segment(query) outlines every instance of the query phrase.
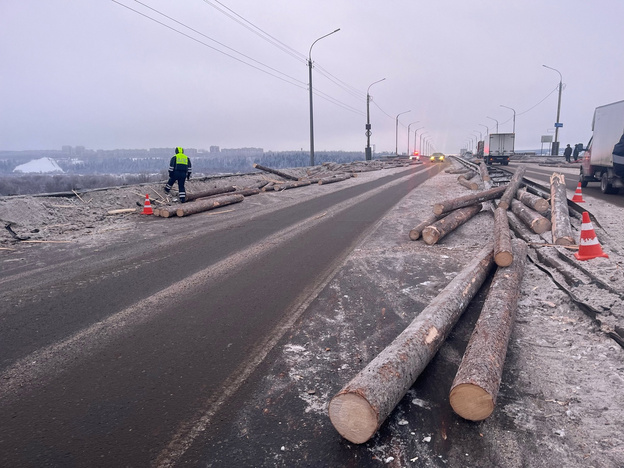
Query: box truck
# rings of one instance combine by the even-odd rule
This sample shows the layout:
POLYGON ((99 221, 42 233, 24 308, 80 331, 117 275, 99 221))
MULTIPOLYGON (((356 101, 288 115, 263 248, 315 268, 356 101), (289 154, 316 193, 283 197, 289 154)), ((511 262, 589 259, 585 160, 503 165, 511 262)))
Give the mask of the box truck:
POLYGON ((589 182, 600 182, 601 191, 606 194, 617 193, 619 189, 624 187, 624 100, 595 108, 592 124, 592 136, 583 154, 579 177, 582 187, 586 187, 589 182))
POLYGON ((494 134, 490 134, 489 139, 489 148, 486 156, 483 157, 486 164, 490 165, 495 162, 501 163, 503 165, 508 165, 511 157, 514 153, 515 133, 496 133, 494 134))

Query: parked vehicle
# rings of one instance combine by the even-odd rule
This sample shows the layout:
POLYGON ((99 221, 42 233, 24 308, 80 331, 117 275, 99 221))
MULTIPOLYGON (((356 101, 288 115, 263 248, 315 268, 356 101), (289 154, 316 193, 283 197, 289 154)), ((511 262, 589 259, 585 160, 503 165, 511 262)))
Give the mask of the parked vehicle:
POLYGON ((484 156, 484 162, 489 165, 493 164, 495 162, 499 163, 503 165, 508 165, 511 157, 514 153, 515 143, 515 133, 497 133, 495 134, 490 134, 489 143, 488 154, 484 156))
POLYGON ((579 178, 582 187, 586 187, 589 182, 600 182, 601 191, 606 194, 618 193, 619 189, 624 187, 624 100, 601 106, 595 109, 592 125, 592 136, 583 154, 579 178))

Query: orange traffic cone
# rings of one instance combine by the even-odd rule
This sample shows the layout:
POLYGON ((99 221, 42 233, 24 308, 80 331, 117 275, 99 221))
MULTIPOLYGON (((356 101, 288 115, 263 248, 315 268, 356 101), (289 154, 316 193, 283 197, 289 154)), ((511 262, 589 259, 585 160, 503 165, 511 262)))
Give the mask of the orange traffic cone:
POLYGON ((591 223, 588 212, 583 212, 582 219, 581 234, 580 236, 579 251, 573 255, 579 260, 587 260, 599 257, 609 258, 608 255, 603 252, 596 235, 592 224, 591 223))
POLYGON ((141 214, 148 215, 153 215, 153 211, 151 205, 151 204, 148 193, 147 195, 146 193, 145 205, 144 203, 144 208, 141 214))
POLYGON ((573 202, 585 202, 585 201, 582 196, 581 186, 581 182, 579 181, 574 195, 572 199, 573 202))

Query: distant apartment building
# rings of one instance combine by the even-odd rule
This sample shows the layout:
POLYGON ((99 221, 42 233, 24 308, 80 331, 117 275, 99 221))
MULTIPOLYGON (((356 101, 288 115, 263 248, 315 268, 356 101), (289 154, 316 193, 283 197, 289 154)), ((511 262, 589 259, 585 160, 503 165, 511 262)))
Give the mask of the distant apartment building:
POLYGON ((218 146, 210 146, 210 150, 209 148, 210 153, 219 153, 220 151, 220 147, 218 146))
POLYGON ((221 154, 232 156, 236 156, 255 157, 262 156, 264 153, 263 148, 224 148, 220 150, 221 154))

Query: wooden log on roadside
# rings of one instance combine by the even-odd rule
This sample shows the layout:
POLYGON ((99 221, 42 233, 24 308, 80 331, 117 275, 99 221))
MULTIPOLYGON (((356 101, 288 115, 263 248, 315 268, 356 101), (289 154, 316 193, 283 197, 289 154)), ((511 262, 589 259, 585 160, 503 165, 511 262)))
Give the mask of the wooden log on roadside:
POLYGON ((274 182, 270 182, 264 186, 261 190, 264 192, 268 191, 272 191, 275 184, 274 182))
POLYGON ((241 202, 244 200, 244 196, 239 194, 235 195, 227 195, 222 197, 204 200, 198 200, 194 203, 185 203, 177 207, 176 212, 178 217, 188 216, 194 214, 214 209, 219 207, 241 202))
POLYGON ((136 208, 127 208, 123 209, 119 209, 109 210, 107 213, 107 215, 121 214, 126 213, 136 212, 137 211, 136 208))
POLYGON ((553 243, 557 245, 571 245, 575 244, 570 221, 567 195, 565 183, 565 179, 563 174, 553 173, 550 178, 551 190, 551 213, 552 235, 553 243))
POLYGON ((167 218, 171 217, 176 216, 177 206, 161 206, 158 211, 158 215, 161 217, 167 218))
POLYGON ((482 161, 481 161, 479 165, 479 169, 482 182, 483 181, 485 190, 489 190, 492 186, 491 177, 489 176, 489 172, 486 164, 482 161))
POLYGON ((518 199, 513 199, 511 203, 511 211, 519 218, 536 234, 541 234, 551 229, 551 221, 522 203, 518 199))
POLYGON ((254 168, 267 172, 275 174, 283 178, 290 180, 296 181, 299 179, 296 177, 281 171, 263 166, 255 163, 253 165, 254 168))
POLYGON ((318 181, 318 184, 321 185, 329 184, 342 181, 347 180, 351 178, 351 175, 343 175, 345 176, 341 176, 333 177, 323 178, 318 181))
POLYGON ((522 182, 523 176, 527 168, 523 166, 517 169, 509 182, 505 191, 500 200, 498 206, 506 210, 511 206, 511 200, 514 199, 516 193, 522 182))
POLYGON ((441 218, 435 215, 431 215, 431 216, 420 223, 409 232, 409 238, 414 241, 418 240, 420 237, 422 232, 426 227, 431 225, 441 218))
POLYGON ((455 229, 466 222, 483 209, 481 204, 477 204, 458 209, 448 214, 448 215, 423 229, 421 234, 424 242, 429 245, 433 245, 455 229))
POLYGON ((477 183, 469 181, 461 175, 460 175, 457 180, 459 184, 471 190, 477 190, 479 189, 479 185, 477 183))
POLYGON ((540 196, 532 194, 525 189, 521 189, 516 192, 516 198, 527 206, 541 214, 546 215, 550 209, 550 205, 548 201, 540 196))
POLYGON ((493 264, 492 246, 487 246, 458 274, 451 281, 411 323, 401 334, 348 383, 329 403, 329 417, 336 430, 345 438, 353 443, 362 444, 371 438, 437 352, 455 324, 483 283, 493 264))
POLYGON ((496 199, 502 195, 506 189, 506 187, 502 186, 460 197, 455 199, 447 200, 434 204, 433 210, 434 214, 439 215, 461 208, 481 203, 485 201, 496 199))
POLYGON ((497 265, 501 267, 507 267, 513 262, 513 256, 510 231, 507 215, 507 210, 499 207, 494 212, 494 260, 497 265))
MULTIPOLYGON (((310 185, 312 183, 308 180, 300 180, 295 182, 285 183, 279 185, 279 190, 281 191, 310 185)), ((276 192, 278 190, 277 185, 275 188, 276 192)))
POLYGON ((514 261, 508 268, 498 268, 495 274, 487 297, 450 390, 449 400, 454 411, 464 419, 479 421, 488 417, 493 412, 499 390, 509 339, 515 320, 518 299, 526 262, 527 246, 524 241, 516 239, 513 243, 514 261))
POLYGON ((233 186, 227 186, 225 187, 215 188, 192 193, 186 193, 186 201, 192 201, 200 198, 204 198, 215 195, 219 195, 225 193, 232 192, 237 189, 233 186))

